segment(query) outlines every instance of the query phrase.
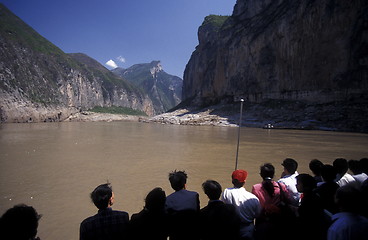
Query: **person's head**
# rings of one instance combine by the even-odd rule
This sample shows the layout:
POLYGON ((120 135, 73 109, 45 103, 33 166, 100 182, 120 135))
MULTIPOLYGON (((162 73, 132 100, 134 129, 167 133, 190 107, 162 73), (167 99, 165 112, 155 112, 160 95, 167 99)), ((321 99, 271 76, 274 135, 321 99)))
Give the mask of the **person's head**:
POLYGON ((186 175, 185 171, 176 171, 176 170, 170 173, 169 174, 169 179, 171 186, 175 191, 179 191, 180 190, 185 189, 185 187, 187 180, 187 173, 186 175))
POLYGON ((90 195, 92 201, 98 209, 105 209, 113 205, 114 200, 114 196, 111 185, 108 183, 104 184, 102 184, 95 188, 93 192, 90 195))
POLYGON ((275 170, 274 166, 270 163, 267 163, 263 165, 260 168, 260 176, 261 176, 263 180, 270 180, 274 178, 275 170))
POLYGON ((322 178, 324 182, 333 182, 336 178, 337 171, 336 170, 332 165, 326 164, 322 167, 321 174, 322 178))
POLYGON ((342 158, 338 158, 334 160, 333 165, 335 168, 338 174, 343 175, 348 171, 348 163, 346 159, 342 158))
POLYGON ((287 158, 283 161, 282 165, 284 168, 284 172, 287 174, 294 174, 298 167, 298 163, 293 159, 291 158, 287 158))
POLYGON ((244 170, 239 169, 234 171, 233 170, 232 177, 232 182, 234 186, 238 188, 244 186, 248 173, 244 170))
POLYGON ((362 169, 360 162, 361 161, 355 160, 349 160, 348 162, 348 166, 350 170, 353 174, 354 175, 361 174, 363 172, 362 169))
POLYGON ((24 204, 20 204, 13 207, 7 210, 2 216, 0 220, 0 227, 2 235, 4 239, 25 240, 34 239, 37 234, 38 222, 41 217, 32 206, 28 206, 24 204))
POLYGON ((263 179, 262 186, 271 197, 274 195, 274 186, 272 182, 275 172, 275 169, 273 165, 269 163, 266 163, 260 167, 260 175, 262 178, 263 179))
POLYGON ((305 193, 312 192, 317 186, 316 180, 311 175, 307 174, 300 174, 296 177, 297 181, 297 185, 296 185, 298 192, 303 193, 305 193))
POLYGON ((163 210, 165 205, 166 197, 165 191, 162 188, 158 187, 150 191, 146 197, 145 202, 145 208, 150 211, 155 212, 159 212, 163 210))
POLYGON ((363 199, 361 191, 357 188, 355 184, 350 183, 339 188, 337 190, 335 194, 335 202, 341 212, 349 212, 358 213, 362 210, 364 198, 363 199))
POLYGON ((311 160, 309 164, 309 168, 315 176, 321 176, 321 170, 324 164, 319 160, 318 159, 315 159, 311 160))
POLYGON ((204 192, 208 197, 211 200, 217 200, 219 199, 222 192, 222 188, 220 184, 216 181, 212 180, 206 180, 202 185, 202 189, 203 187, 204 192))

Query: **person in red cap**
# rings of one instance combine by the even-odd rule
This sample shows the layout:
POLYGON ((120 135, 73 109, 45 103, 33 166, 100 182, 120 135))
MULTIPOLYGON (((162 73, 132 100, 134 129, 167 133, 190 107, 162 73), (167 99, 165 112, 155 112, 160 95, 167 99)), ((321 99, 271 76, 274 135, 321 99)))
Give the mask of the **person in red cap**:
POLYGON ((247 171, 238 169, 232 173, 232 180, 233 188, 226 188, 223 192, 221 198, 222 201, 228 204, 231 204, 235 206, 239 215, 241 219, 241 230, 240 228, 241 239, 254 239, 254 222, 255 218, 260 214, 261 208, 259 200, 255 195, 247 191, 244 187, 245 182, 248 174, 247 171))

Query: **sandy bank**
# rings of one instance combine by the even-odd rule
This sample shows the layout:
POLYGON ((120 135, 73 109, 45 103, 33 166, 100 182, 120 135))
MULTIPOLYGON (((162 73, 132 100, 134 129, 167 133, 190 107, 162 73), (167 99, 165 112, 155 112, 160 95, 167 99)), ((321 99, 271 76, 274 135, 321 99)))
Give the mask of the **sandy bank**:
POLYGON ((107 122, 116 121, 140 121, 138 120, 143 117, 138 116, 128 115, 114 114, 102 113, 98 113, 86 111, 82 111, 84 112, 80 112, 70 115, 66 120, 65 118, 64 122, 94 122, 103 121, 107 122))

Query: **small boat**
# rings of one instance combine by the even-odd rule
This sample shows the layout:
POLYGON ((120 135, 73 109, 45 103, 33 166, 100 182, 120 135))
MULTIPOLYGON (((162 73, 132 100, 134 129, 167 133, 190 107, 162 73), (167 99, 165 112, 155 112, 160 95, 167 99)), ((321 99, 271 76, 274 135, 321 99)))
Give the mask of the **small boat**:
POLYGON ((272 129, 275 127, 273 125, 269 123, 270 124, 265 124, 263 127, 263 129, 272 129))

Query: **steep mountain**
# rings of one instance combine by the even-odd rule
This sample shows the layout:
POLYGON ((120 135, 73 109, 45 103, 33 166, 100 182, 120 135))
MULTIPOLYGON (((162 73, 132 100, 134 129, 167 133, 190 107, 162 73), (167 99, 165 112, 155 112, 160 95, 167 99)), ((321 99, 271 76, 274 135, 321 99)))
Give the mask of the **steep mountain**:
POLYGON ((97 106, 122 106, 142 111, 150 115, 154 114, 152 102, 142 91, 129 82, 111 73, 100 64, 86 56, 79 54, 68 55, 40 35, 7 9, 4 5, 0 5, 0 122, 55 121, 60 121, 65 119, 72 113, 97 106))
MULTIPOLYGON (((295 107, 300 103, 308 108, 308 114, 297 121, 313 120, 326 123, 336 121, 343 125, 349 125, 350 129, 362 127, 368 128, 366 121, 368 114, 367 104, 368 98, 368 2, 364 0, 354 0, 350 1, 340 0, 238 0, 230 17, 208 16, 198 30, 199 44, 193 53, 185 69, 183 87, 183 102, 193 106, 205 106, 222 102, 231 102, 240 97, 246 98, 248 103, 258 104, 273 101, 281 108, 272 110, 281 122, 297 112, 299 116, 305 109, 295 107), (317 108, 322 109, 328 104, 328 111, 314 114, 317 108), (291 103, 295 103, 292 111, 284 111, 291 103), (282 101, 288 104, 285 108, 282 101)), ((257 109, 265 113, 270 110, 269 108, 257 109)))
POLYGON ((156 113, 163 113, 179 104, 181 100, 182 84, 183 83, 182 79, 176 76, 171 75, 165 72, 162 68, 160 61, 153 61, 150 63, 136 64, 126 69, 118 68, 111 71, 120 76, 146 91, 154 104, 154 108, 156 113))

